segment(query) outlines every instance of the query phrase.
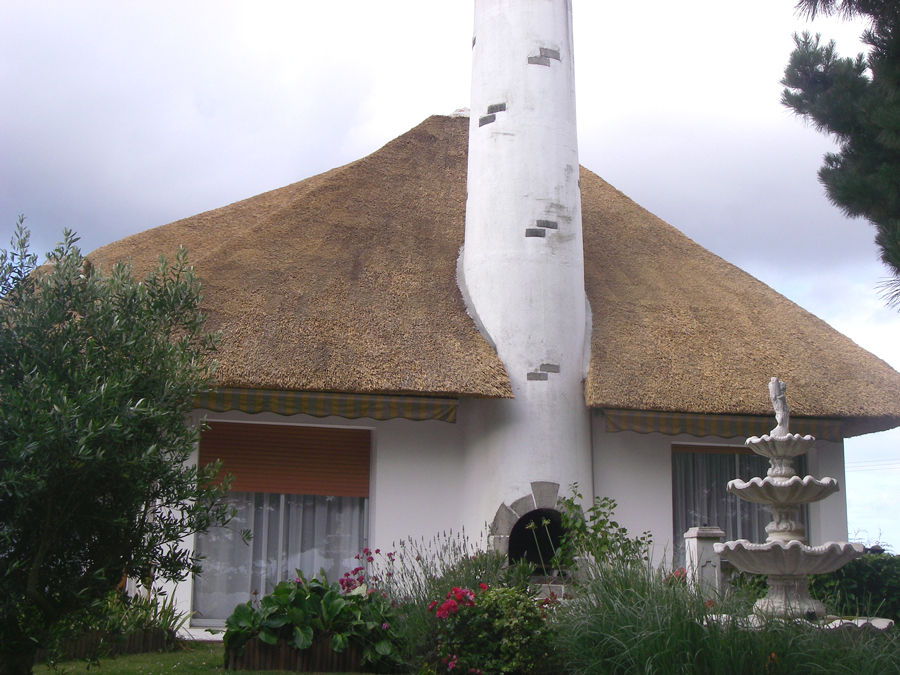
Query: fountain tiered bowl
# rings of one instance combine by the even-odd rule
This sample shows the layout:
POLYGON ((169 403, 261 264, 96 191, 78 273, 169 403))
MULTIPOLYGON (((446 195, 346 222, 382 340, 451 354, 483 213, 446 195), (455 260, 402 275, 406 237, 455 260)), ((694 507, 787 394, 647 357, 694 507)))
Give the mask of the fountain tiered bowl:
POLYGON ((743 500, 756 503, 771 504, 798 504, 819 501, 838 491, 839 487, 836 480, 827 477, 821 480, 808 476, 802 478, 798 476, 793 476, 789 478, 773 477, 760 478, 755 477, 746 482, 739 479, 730 481, 727 487, 728 491, 740 496, 743 500))
POLYGON ((864 553, 863 545, 844 542, 830 542, 817 546, 808 546, 804 527, 799 518, 800 505, 819 501, 838 491, 838 482, 832 478, 817 479, 812 476, 798 477, 793 468, 793 458, 805 454, 815 442, 814 437, 788 433, 789 413, 784 395, 785 384, 773 377, 769 388, 778 424, 771 434, 750 438, 745 442, 753 451, 769 459, 770 467, 766 477, 754 477, 748 481, 731 480, 727 490, 744 500, 768 505, 774 520, 766 527, 767 541, 761 544, 742 539, 715 545, 715 550, 741 571, 768 575, 768 595, 757 602, 754 609, 758 614, 789 619, 824 617, 825 607, 809 596, 807 575, 833 572, 864 553))
POLYGON ((843 542, 829 542, 820 546, 809 546, 797 541, 772 541, 762 544, 755 544, 744 539, 720 544, 722 550, 715 549, 737 568, 748 573, 771 575, 795 575, 822 574, 835 571, 863 553, 863 545, 843 542))

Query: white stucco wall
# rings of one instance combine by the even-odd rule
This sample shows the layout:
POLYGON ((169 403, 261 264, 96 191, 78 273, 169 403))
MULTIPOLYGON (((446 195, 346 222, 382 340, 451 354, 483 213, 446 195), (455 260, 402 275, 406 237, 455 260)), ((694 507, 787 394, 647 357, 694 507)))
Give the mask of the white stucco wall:
POLYGON ((819 502, 809 505, 810 523, 807 533, 810 545, 820 545, 830 541, 847 541, 848 533, 847 508, 845 487, 844 454, 843 442, 832 442, 817 440, 813 448, 807 455, 808 473, 819 479, 829 477, 836 479, 841 491, 819 502))
POLYGON ((605 429, 605 417, 594 413, 591 419, 592 425, 594 488, 597 497, 610 497, 618 503, 615 515, 616 521, 634 535, 649 531, 653 534, 653 560, 657 563, 664 561, 670 562, 672 554, 672 495, 671 444, 674 437, 661 434, 639 434, 631 431, 607 433, 605 429))

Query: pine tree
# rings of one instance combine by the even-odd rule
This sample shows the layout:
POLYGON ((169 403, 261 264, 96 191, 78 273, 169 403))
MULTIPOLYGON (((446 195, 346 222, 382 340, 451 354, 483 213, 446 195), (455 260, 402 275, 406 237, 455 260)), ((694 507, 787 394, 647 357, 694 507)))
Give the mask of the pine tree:
POLYGON ((861 40, 871 48, 867 55, 860 54, 855 58, 840 57, 833 41, 823 44, 819 35, 794 34, 795 48, 784 72, 782 103, 823 133, 832 135, 839 142, 840 152, 826 154, 818 175, 829 199, 849 217, 865 217, 874 225, 881 258, 893 276, 882 284, 888 305, 900 307, 900 4, 895 0, 800 0, 796 9, 813 19, 819 14, 866 19, 868 23, 861 40))

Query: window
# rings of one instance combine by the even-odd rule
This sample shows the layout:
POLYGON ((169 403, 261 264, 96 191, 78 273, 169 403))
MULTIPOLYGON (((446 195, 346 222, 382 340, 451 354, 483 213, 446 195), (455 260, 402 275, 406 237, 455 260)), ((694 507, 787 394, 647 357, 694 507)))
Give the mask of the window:
MULTIPOLYGON (((771 516, 765 505, 747 502, 727 492, 727 482, 737 478, 746 481, 755 476, 765 477, 769 467, 769 460, 744 447, 672 444, 674 567, 684 566, 684 534, 689 528, 706 525, 720 527, 726 534, 726 540, 746 539, 756 543, 765 542, 767 535, 765 528, 771 521, 771 516)), ((794 459, 794 469, 802 476, 806 468, 806 458, 802 456, 794 459)), ((801 509, 801 520, 805 521, 805 509, 801 509)))
POLYGON ((193 581, 193 626, 221 625, 236 605, 268 592, 280 581, 294 578, 296 568, 311 576, 323 568, 331 580, 355 566, 354 556, 367 544, 369 470, 371 438, 368 430, 213 422, 200 439, 200 464, 222 459, 224 472, 236 476, 226 500, 235 508, 236 515, 227 528, 219 528, 196 538, 196 551, 204 557, 202 574, 193 581), (253 536, 249 546, 242 541, 240 531, 249 528, 253 536))

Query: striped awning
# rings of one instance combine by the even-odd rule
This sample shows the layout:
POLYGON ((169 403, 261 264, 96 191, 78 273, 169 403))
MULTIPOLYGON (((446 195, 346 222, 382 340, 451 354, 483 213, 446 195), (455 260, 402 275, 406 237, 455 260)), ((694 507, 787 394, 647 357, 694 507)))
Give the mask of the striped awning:
POLYGON ((352 419, 365 417, 380 420, 399 418, 417 421, 434 420, 455 423, 458 398, 440 398, 296 391, 285 391, 257 389, 218 388, 194 398, 194 407, 219 412, 237 410, 252 414, 264 412, 270 412, 282 415, 306 414, 317 417, 337 416, 352 419))
MULTIPOLYGON (((632 431, 640 433, 661 433, 669 435, 687 434, 698 437, 715 436, 726 438, 758 436, 769 433, 775 425, 774 415, 768 416, 750 416, 698 414, 612 409, 604 409, 607 432, 632 431)), ((804 435, 809 434, 818 439, 830 441, 840 441, 844 438, 841 420, 814 418, 790 417, 790 432, 804 435)))

